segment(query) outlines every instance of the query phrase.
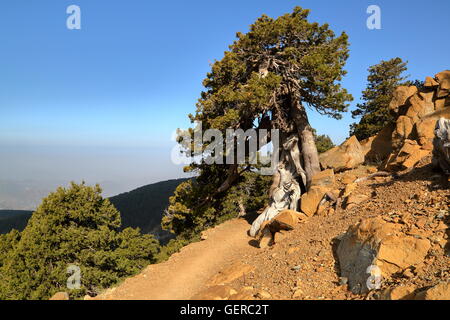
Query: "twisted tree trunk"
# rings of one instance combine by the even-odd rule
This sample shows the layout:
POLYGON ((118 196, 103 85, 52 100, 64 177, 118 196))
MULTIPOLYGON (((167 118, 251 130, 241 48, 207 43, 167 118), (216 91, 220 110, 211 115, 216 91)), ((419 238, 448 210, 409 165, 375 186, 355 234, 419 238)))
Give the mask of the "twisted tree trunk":
POLYGON ((295 124, 293 132, 288 133, 284 132, 280 134, 280 161, 276 171, 273 177, 273 182, 269 192, 271 200, 269 205, 255 221, 252 225, 249 233, 253 237, 257 235, 263 222, 271 220, 280 212, 287 209, 298 211, 300 197, 302 193, 306 192, 310 186, 313 175, 320 171, 319 158, 312 131, 308 121, 307 115, 301 104, 297 103, 291 107, 291 114, 295 124))

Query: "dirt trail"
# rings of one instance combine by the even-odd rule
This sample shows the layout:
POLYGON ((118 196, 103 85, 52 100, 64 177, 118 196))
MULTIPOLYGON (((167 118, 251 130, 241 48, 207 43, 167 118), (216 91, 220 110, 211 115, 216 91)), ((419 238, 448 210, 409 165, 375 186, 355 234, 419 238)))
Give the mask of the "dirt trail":
POLYGON ((206 232, 208 240, 191 244, 185 247, 178 253, 171 256, 169 260, 161 264, 151 265, 138 275, 127 279, 120 286, 108 290, 95 299, 102 300, 162 300, 166 299, 177 300, 185 300, 190 298, 201 290, 209 279, 235 260, 247 254, 255 253, 258 249, 248 244, 251 238, 246 235, 249 225, 247 221, 235 219, 226 222, 206 232))

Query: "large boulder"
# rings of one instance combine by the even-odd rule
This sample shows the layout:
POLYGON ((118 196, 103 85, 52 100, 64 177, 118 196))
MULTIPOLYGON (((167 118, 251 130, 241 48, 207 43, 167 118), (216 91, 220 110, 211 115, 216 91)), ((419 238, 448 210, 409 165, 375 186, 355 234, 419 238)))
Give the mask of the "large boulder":
POLYGON ((346 141, 341 145, 333 148, 324 153, 319 156, 320 162, 323 169, 334 169, 334 172, 338 172, 347 170, 355 168, 363 163, 365 158, 364 150, 356 137, 352 136, 346 141))
POLYGON ((392 125, 388 125, 380 131, 377 135, 364 140, 360 143, 362 147, 366 162, 377 162, 385 160, 393 150, 392 145, 392 137, 394 128, 392 125))
POLYGON ((312 177, 311 187, 319 186, 324 187, 330 189, 334 188, 335 182, 335 177, 333 169, 327 169, 329 170, 324 170, 316 174, 312 177))
POLYGON ((431 99, 426 99, 422 96, 418 94, 414 94, 409 100, 410 105, 406 113, 406 116, 410 118, 412 121, 412 123, 415 123, 425 116, 434 112, 434 104, 431 99))
POLYGON ((435 77, 439 83, 439 88, 437 94, 437 98, 442 98, 447 97, 450 93, 450 70, 446 70, 436 74, 436 76, 435 77))
POLYGON ((416 295, 416 300, 450 300, 450 282, 443 282, 425 291, 421 292, 416 295))
POLYGON ((416 141, 412 140, 405 140, 405 141, 401 149, 396 154, 391 156, 388 160, 386 165, 386 169, 392 171, 399 170, 403 170, 412 168, 421 160, 425 157, 431 154, 431 150, 423 149, 416 141))
POLYGON ((364 219, 358 224, 349 228, 342 238, 337 249, 337 254, 340 266, 341 276, 348 279, 349 289, 356 294, 361 294, 370 291, 370 287, 367 282, 372 275, 367 271, 376 267, 380 271, 383 278, 388 277, 393 274, 404 270, 412 266, 420 264, 424 259, 431 246, 429 240, 419 239, 411 236, 407 236, 402 233, 399 225, 386 222, 380 218, 364 219))
POLYGON ((330 189, 325 187, 319 186, 314 186, 310 188, 308 192, 302 195, 301 200, 301 211, 309 217, 313 216, 318 210, 321 201, 329 190, 330 189))
POLYGON ((393 98, 390 103, 389 106, 390 111, 395 115, 399 114, 402 108, 410 97, 417 93, 418 89, 414 86, 400 86, 396 88, 396 89, 393 93, 393 98))
POLYGON ((431 77, 427 76, 423 86, 428 89, 437 89, 435 88, 439 87, 439 83, 434 79, 431 77))
POLYGON ((395 117, 395 123, 384 128, 384 132, 380 132, 376 137, 372 137, 361 142, 362 147, 367 161, 384 161, 382 167, 388 170, 398 170, 411 168, 417 164, 423 157, 428 155, 433 149, 434 129, 434 125, 440 117, 450 118, 450 69, 437 74, 435 78, 429 77, 426 78, 423 86, 420 90, 414 86, 400 86, 394 91, 392 99, 389 106, 390 111, 395 117), (391 132, 390 138, 385 136, 389 134, 391 132), (377 139, 381 142, 376 144, 377 139))
POLYGON ((431 118, 426 118, 416 123, 415 127, 417 135, 417 140, 422 147, 424 149, 428 150, 432 150, 433 148, 433 141, 435 134, 436 123, 437 121, 435 119, 431 118))
POLYGON ((408 139, 413 129, 413 123, 412 119, 406 116, 401 116, 397 119, 395 128, 392 134, 392 146, 394 150, 398 150, 403 144, 406 139, 408 139))
POLYGON ((301 211, 309 217, 313 216, 318 210, 320 202, 324 197, 326 193, 334 189, 336 180, 333 169, 328 169, 318 173, 314 175, 312 179, 311 186, 307 193, 303 194, 300 201, 301 211))

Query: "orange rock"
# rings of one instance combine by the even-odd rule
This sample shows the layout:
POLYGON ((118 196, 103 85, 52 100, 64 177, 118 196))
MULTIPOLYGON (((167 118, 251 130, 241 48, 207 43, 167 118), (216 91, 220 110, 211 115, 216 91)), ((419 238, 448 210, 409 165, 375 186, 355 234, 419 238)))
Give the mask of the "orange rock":
POLYGON ((419 143, 422 147, 424 149, 428 150, 432 150, 433 148, 433 141, 435 134, 436 120, 431 118, 428 118, 421 121, 416 124, 416 129, 419 143))
POLYGON ((436 88, 440 85, 439 84, 436 80, 431 77, 427 76, 425 81, 424 83, 424 87, 427 88, 436 88))
POLYGON ((349 172, 343 175, 341 179, 341 182, 345 184, 350 184, 354 182, 357 178, 358 177, 354 174, 349 172))
POLYGON ((416 297, 417 300, 450 300, 450 282, 443 282, 423 292, 419 293, 416 297))
POLYGON ((301 211, 307 215, 309 217, 313 216, 317 211, 319 206, 319 204, 324 197, 328 189, 320 186, 314 186, 316 187, 311 187, 309 191, 301 196, 301 211))
POLYGON ((390 111, 394 114, 398 114, 400 108, 405 105, 408 99, 412 96, 418 92, 417 87, 413 86, 398 86, 393 93, 393 98, 390 103, 389 106, 390 111))
POLYGON ((385 273, 390 274, 401 271, 411 266, 418 264, 423 261, 428 252, 431 247, 431 245, 429 241, 425 239, 418 239, 408 236, 397 236, 395 237, 389 237, 383 240, 379 248, 377 258, 377 263, 385 273))
POLYGON ((447 97, 450 93, 450 70, 446 70, 435 75, 436 78, 439 83, 439 87, 437 95, 438 98, 447 97))
POLYGON ((332 169, 336 172, 342 171, 355 168, 363 163, 365 157, 364 150, 359 142, 355 136, 353 136, 350 138, 341 145, 331 149, 326 152, 321 154, 319 157, 321 165, 324 169, 332 169))
POLYGON ((413 129, 413 122, 411 118, 406 116, 401 116, 397 119, 395 128, 392 134, 392 138, 393 148, 398 150, 403 144, 406 139, 408 139, 413 129))
POLYGON ((401 226, 393 223, 388 223, 379 218, 363 219, 359 224, 351 227, 342 238, 337 249, 337 254, 340 266, 341 272, 340 276, 348 279, 349 289, 355 293, 364 293, 369 291, 367 281, 370 275, 367 272, 369 266, 377 266, 381 272, 383 277, 392 275, 394 273, 401 272, 407 268, 421 264, 424 260, 431 246, 429 241, 425 239, 418 239, 406 235, 401 232, 401 226))
POLYGON ((317 186, 324 187, 331 189, 334 187, 335 183, 335 177, 333 169, 327 169, 329 170, 324 170, 316 174, 312 177, 311 187, 317 186))
POLYGON ((346 209, 350 209, 368 200, 369 198, 369 196, 362 194, 356 194, 352 193, 347 197, 345 205, 346 207, 346 209))
POLYGON ((414 300, 416 287, 412 285, 408 285, 410 286, 399 286, 392 289, 388 289, 387 291, 382 294, 382 299, 385 300, 414 300))
POLYGON ((57 292, 59 293, 55 293, 49 300, 69 300, 70 298, 69 299, 69 294, 66 292, 57 292))

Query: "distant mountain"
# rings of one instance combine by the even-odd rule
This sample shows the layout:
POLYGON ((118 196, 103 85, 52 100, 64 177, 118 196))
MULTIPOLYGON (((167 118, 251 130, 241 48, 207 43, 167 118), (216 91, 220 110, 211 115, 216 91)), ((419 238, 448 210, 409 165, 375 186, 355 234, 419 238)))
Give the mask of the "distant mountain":
POLYGON ((33 212, 32 211, 12 210, 0 210, 0 234, 7 233, 13 229, 23 230, 27 224, 27 223, 33 212))
POLYGON ((163 243, 167 242, 170 237, 169 233, 161 229, 161 221, 163 213, 169 203, 169 197, 172 196, 177 186, 187 179, 176 179, 156 183, 144 186, 126 193, 122 193, 109 199, 113 204, 121 213, 123 227, 139 227, 143 233, 153 233, 163 243))
MULTIPOLYGON (((6 180, 0 179, 0 210, 25 210, 32 211, 36 209, 41 202, 42 198, 46 197, 49 193, 56 190, 60 186, 69 186, 69 180, 48 180, 44 181, 36 180, 6 180)), ((110 181, 98 181, 102 188, 103 192, 102 191, 103 196, 108 197, 116 195, 124 190, 130 190, 130 183, 122 181, 118 182, 110 181)), ((92 182, 86 181, 87 184, 95 184, 92 182)), ((131 185, 135 185, 133 182, 131 185)))
MULTIPOLYGON (((171 234, 161 229, 161 221, 164 210, 168 205, 170 196, 172 196, 177 186, 187 179, 175 179, 147 185, 131 191, 109 198, 112 204, 120 211, 122 220, 122 227, 139 227, 143 233, 152 233, 164 244, 171 238, 171 234)), ((32 211, 7 210, 0 210, 0 233, 6 233, 13 229, 23 230, 32 214, 32 211)))

